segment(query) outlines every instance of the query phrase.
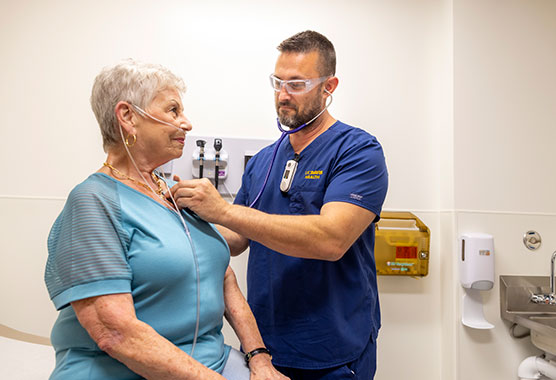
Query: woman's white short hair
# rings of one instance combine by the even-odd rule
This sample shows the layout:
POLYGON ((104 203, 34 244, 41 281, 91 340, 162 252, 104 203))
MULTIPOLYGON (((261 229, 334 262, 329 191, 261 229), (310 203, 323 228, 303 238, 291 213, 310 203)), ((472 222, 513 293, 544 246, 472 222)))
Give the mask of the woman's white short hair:
POLYGON ((145 109, 154 99, 159 92, 169 88, 176 89, 182 94, 187 90, 182 79, 161 65, 137 62, 131 59, 127 59, 113 66, 105 67, 96 77, 93 86, 90 100, 92 108, 101 130, 105 152, 121 140, 119 125, 115 112, 115 107, 119 101, 125 101, 145 109))

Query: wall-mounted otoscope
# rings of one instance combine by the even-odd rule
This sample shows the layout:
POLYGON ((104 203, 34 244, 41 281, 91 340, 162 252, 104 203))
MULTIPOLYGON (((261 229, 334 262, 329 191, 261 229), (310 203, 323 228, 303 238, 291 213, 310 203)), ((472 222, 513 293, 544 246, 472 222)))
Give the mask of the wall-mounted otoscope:
POLYGON ((208 178, 213 182, 216 189, 225 186, 224 182, 227 178, 229 157, 227 151, 223 149, 223 139, 219 138, 214 138, 214 142, 213 146, 207 145, 205 139, 196 140, 196 147, 191 156, 192 161, 191 164, 191 172, 192 178, 208 178))
POLYGON ((206 142, 205 140, 201 140, 201 139, 196 141, 196 144, 199 148, 199 178, 203 178, 204 158, 204 149, 206 142))
POLYGON ((219 137, 214 139, 215 159, 215 171, 214 184, 216 189, 218 189, 219 177, 220 157, 220 152, 222 148, 222 141, 219 137))

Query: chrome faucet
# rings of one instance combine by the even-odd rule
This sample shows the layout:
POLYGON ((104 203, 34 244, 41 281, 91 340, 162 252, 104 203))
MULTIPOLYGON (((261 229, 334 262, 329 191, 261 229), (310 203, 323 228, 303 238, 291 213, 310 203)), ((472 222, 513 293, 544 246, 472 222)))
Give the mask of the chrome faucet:
POLYGON ((550 278, 550 294, 537 293, 539 294, 532 294, 531 299, 532 302, 542 304, 556 305, 555 279, 555 274, 554 269, 556 257, 556 251, 551 255, 550 278))
POLYGON ((554 295, 555 293, 555 283, 554 278, 555 274, 554 271, 554 267, 556 256, 556 251, 554 252, 553 253, 551 259, 551 270, 550 275, 551 273, 550 280, 550 284, 551 294, 554 295))

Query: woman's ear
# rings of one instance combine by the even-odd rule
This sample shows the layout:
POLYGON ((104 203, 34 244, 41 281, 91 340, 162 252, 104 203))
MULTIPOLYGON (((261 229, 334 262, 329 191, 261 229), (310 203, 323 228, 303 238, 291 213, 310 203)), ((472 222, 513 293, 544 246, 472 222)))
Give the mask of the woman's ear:
POLYGON ((132 135, 136 135, 135 120, 136 115, 133 111, 130 104, 124 101, 121 101, 116 104, 115 109, 115 114, 117 119, 125 134, 132 135))

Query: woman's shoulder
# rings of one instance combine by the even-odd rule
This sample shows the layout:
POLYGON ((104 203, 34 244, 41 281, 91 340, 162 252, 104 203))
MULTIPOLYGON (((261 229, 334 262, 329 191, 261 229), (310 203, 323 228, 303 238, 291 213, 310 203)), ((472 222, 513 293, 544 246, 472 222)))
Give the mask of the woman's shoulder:
POLYGON ((80 203, 87 202, 87 203, 100 201, 103 203, 107 201, 111 203, 117 203, 118 192, 117 187, 117 181, 103 173, 97 173, 92 174, 82 182, 73 188, 68 197, 68 203, 80 203))

